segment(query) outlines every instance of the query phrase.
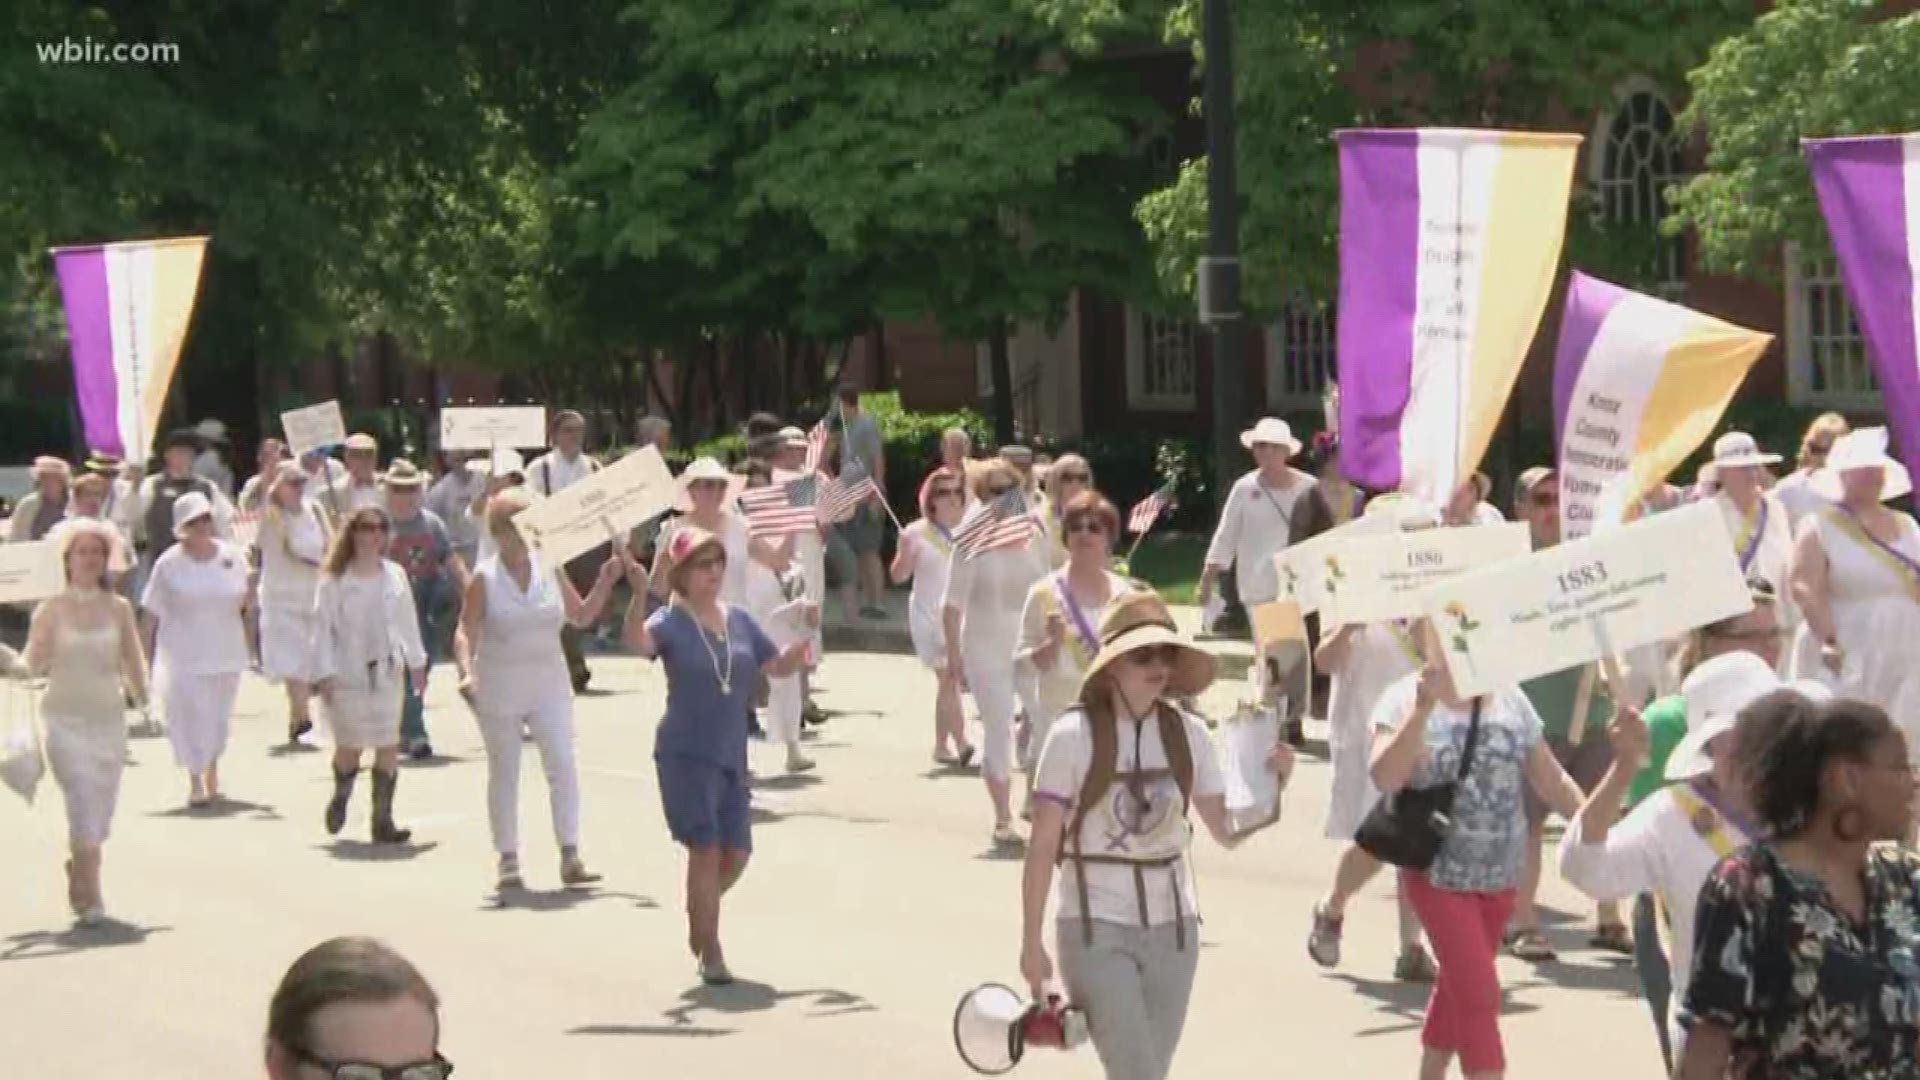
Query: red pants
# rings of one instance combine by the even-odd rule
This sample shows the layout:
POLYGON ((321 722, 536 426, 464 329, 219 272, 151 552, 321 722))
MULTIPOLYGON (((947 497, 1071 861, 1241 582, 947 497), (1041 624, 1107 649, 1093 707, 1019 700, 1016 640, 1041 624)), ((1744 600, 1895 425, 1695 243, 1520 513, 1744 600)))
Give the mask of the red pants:
POLYGON ((1434 887, 1422 873, 1400 871, 1401 887, 1421 920, 1439 969, 1422 1028, 1422 1043, 1427 1049, 1457 1053, 1463 1073, 1473 1074, 1505 1071, 1505 1056, 1497 1022, 1503 1000, 1494 962, 1515 900, 1512 888, 1498 893, 1454 892, 1434 887))

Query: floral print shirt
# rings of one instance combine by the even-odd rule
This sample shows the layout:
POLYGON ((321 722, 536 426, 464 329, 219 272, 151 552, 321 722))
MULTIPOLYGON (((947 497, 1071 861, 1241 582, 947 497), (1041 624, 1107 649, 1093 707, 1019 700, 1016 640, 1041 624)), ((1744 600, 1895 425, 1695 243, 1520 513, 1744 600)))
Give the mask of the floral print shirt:
POLYGON ((1702 888, 1697 910, 1693 977, 1679 1019, 1686 1028, 1712 1022, 1732 1034, 1731 1080, 1920 1080, 1916 1051, 1920 1025, 1920 855, 1884 845, 1871 851, 1865 873, 1867 921, 1859 925, 1835 905, 1821 881, 1786 866, 1769 844, 1745 848, 1722 861, 1702 888))

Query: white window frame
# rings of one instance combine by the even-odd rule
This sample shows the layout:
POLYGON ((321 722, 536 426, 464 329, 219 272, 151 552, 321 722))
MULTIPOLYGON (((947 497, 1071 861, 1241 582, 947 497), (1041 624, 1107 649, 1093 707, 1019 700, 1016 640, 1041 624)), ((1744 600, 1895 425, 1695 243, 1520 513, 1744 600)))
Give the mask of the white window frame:
POLYGON ((1795 405, 1876 414, 1884 412, 1884 401, 1834 258, 1823 259, 1807 255, 1797 244, 1789 243, 1784 249, 1786 287, 1784 291, 1789 400, 1795 405), (1837 316, 1847 318, 1853 332, 1837 340, 1832 334, 1815 335, 1814 304, 1828 305, 1821 323, 1830 327, 1837 316), (1837 342, 1849 348, 1840 371, 1821 371, 1823 356, 1830 353, 1837 342))
POLYGON ((1327 385, 1337 378, 1337 318, 1332 304, 1323 305, 1302 297, 1288 301, 1278 318, 1265 329, 1267 409, 1276 414, 1313 410, 1321 406, 1327 385), (1289 372, 1288 367, 1295 351, 1308 358, 1309 369, 1304 372, 1289 372), (1294 350, 1289 346, 1303 330, 1308 340, 1304 349, 1294 350), (1296 385, 1303 380, 1294 376, 1304 376, 1305 389, 1296 385))
POLYGON ((1164 322, 1182 321, 1177 317, 1152 315, 1128 304, 1126 311, 1126 371, 1128 408, 1138 411, 1194 411, 1197 407, 1197 396, 1201 327, 1194 320, 1184 320, 1192 332, 1192 343, 1188 360, 1189 367, 1188 388, 1183 392, 1147 392, 1147 335, 1149 320, 1164 322))
MULTIPOLYGON (((1676 115, 1663 91, 1652 80, 1636 75, 1616 88, 1613 107, 1596 117, 1588 163, 1588 177, 1594 196, 1594 213, 1604 223, 1646 227, 1656 231, 1671 209, 1663 193, 1667 186, 1684 180, 1683 145, 1678 132, 1676 115), (1630 113, 1641 99, 1648 100, 1668 117, 1673 169, 1664 173, 1647 165, 1644 159, 1632 174, 1613 175, 1607 169, 1615 124, 1623 113, 1630 113), (1638 188, 1646 176, 1652 177, 1654 207, 1641 207, 1638 188), (1620 188, 1630 189, 1629 197, 1623 201, 1612 199, 1609 194, 1620 188)), ((1665 275, 1652 291, 1667 299, 1679 301, 1687 292, 1687 268, 1683 237, 1662 238, 1666 251, 1665 275)), ((1649 126, 1635 119, 1634 130, 1644 130, 1649 126)))

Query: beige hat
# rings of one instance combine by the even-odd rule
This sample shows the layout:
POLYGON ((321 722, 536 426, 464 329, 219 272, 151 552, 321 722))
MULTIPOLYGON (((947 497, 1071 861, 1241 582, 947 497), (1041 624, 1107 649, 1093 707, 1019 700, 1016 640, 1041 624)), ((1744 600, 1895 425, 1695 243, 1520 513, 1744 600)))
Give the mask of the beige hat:
POLYGON ((34 459, 31 468, 31 475, 36 479, 47 476, 55 476, 67 479, 71 474, 71 467, 65 460, 51 456, 41 456, 34 459))
POLYGON ((394 461, 388 468, 383 478, 383 483, 388 489, 417 490, 425 486, 426 476, 410 461, 404 458, 394 461))
POLYGON ((782 444, 791 447, 804 447, 808 445, 808 438, 807 433, 797 426, 787 426, 780 430, 777 435, 782 444))
POLYGON ((364 433, 356 433, 349 436, 344 445, 345 450, 351 452, 370 452, 377 453, 379 449, 378 441, 374 436, 364 433))
POLYGON ((1084 697, 1087 681, 1121 656, 1136 649, 1169 644, 1176 648, 1176 660, 1166 693, 1172 696, 1187 696, 1200 693, 1214 680, 1218 663, 1213 655, 1192 645, 1179 632, 1165 603, 1156 592, 1140 590, 1117 597, 1100 623, 1100 650, 1088 667, 1082 681, 1080 693, 1084 697))
POLYGON ((1250 450, 1259 444, 1286 447, 1290 458, 1298 454, 1303 446, 1294 436, 1288 423, 1281 419, 1266 417, 1258 421, 1254 427, 1242 433, 1240 437, 1241 445, 1250 450))
POLYGON ((207 418, 199 422, 193 429, 196 435, 206 442, 212 444, 223 444, 227 442, 228 434, 227 426, 221 421, 215 418, 207 418))
POLYGON ((678 525, 668 544, 667 554, 672 563, 672 569, 669 575, 669 587, 676 592, 680 591, 683 569, 705 549, 712 548, 725 558, 726 550, 723 541, 711 532, 689 524, 678 525))
POLYGON ((1881 497, 1883 501, 1893 500, 1913 491, 1911 476, 1906 466, 1888 454, 1889 437, 1886 427, 1859 428, 1835 440, 1828 455, 1825 467, 1812 475, 1809 486, 1813 492, 1827 499, 1838 502, 1843 496, 1839 473, 1877 467, 1883 469, 1884 483, 1881 497))
POLYGON ((187 526, 202 518, 209 518, 213 516, 214 508, 207 496, 197 491, 191 491, 177 498, 172 507, 173 530, 177 540, 184 535, 187 526))
POLYGON ((744 490, 745 479, 730 472, 714 457, 706 456, 695 460, 677 477, 674 509, 683 513, 690 512, 693 508, 689 489, 693 483, 704 481, 722 482, 728 485, 727 495, 723 500, 723 505, 744 490))
POLYGON ((1713 446, 1713 463, 1717 468, 1734 468, 1750 466, 1765 466, 1780 463, 1783 459, 1780 455, 1761 452, 1752 436, 1744 432, 1730 431, 1718 438, 1713 446))
POLYGON ((275 470, 270 488, 277 488, 284 484, 295 483, 304 487, 310 480, 309 475, 297 461, 283 461, 275 470))

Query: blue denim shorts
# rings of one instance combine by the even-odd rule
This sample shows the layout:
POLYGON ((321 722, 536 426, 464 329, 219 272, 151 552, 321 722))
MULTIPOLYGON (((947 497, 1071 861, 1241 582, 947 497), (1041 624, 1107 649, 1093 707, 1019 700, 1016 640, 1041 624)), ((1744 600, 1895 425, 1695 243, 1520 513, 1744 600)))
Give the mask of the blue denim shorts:
POLYGON ((663 809, 672 839, 689 848, 718 846, 751 853, 750 800, 745 772, 726 768, 704 760, 680 755, 658 755, 655 760, 663 809))

